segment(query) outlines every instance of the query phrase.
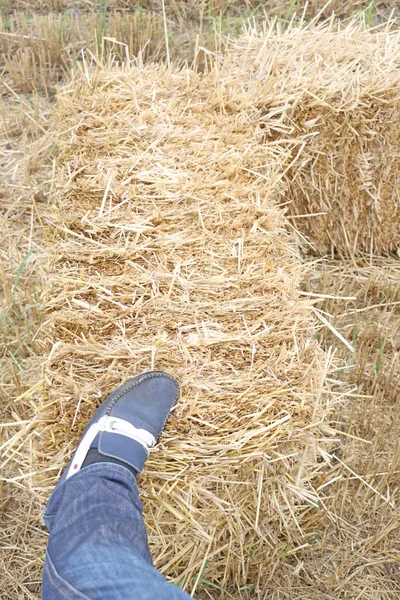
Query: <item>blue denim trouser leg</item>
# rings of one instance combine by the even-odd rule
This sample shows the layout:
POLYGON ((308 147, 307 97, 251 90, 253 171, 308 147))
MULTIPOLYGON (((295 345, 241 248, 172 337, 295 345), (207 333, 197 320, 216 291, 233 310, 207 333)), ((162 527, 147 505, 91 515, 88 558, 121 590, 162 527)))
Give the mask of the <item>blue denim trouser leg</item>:
POLYGON ((50 532, 43 576, 42 600, 155 600, 159 599, 174 600, 185 600, 191 597, 169 582, 153 567, 148 545, 146 532, 142 516, 142 509, 134 476, 125 467, 109 463, 98 463, 82 469, 55 489, 46 507, 44 521, 50 532))

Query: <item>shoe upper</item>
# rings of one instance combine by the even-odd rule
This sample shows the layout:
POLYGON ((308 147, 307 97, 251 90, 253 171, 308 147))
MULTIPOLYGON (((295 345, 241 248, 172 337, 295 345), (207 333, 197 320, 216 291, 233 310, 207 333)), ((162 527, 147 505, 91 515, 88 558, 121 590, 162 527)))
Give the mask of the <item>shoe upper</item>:
POLYGON ((180 389, 176 380, 170 375, 161 371, 152 371, 131 379, 111 393, 96 411, 85 430, 83 435, 70 463, 59 481, 58 486, 70 476, 79 471, 84 461, 85 455, 89 449, 96 448, 107 463, 107 457, 116 459, 140 473, 149 454, 149 449, 158 439, 163 430, 172 409, 179 397, 180 389), (107 428, 102 427, 104 421, 107 421, 107 428), (146 439, 153 440, 146 444, 146 439))

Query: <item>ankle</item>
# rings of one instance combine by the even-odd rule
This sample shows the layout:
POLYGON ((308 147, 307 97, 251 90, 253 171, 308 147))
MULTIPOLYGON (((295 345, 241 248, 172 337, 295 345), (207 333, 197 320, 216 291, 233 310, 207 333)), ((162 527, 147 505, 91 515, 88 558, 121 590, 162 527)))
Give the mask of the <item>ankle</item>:
POLYGON ((90 448, 88 453, 82 465, 82 469, 87 466, 98 463, 109 463, 116 464, 122 466, 126 468, 133 474, 135 478, 139 474, 132 466, 127 464, 123 461, 113 457, 104 456, 103 454, 100 454, 97 448, 90 448))

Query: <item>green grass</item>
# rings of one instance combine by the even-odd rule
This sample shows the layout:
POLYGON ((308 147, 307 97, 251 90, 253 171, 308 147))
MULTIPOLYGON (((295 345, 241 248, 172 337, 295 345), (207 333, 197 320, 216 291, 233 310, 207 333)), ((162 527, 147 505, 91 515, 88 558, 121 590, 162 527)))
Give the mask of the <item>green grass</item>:
POLYGON ((365 11, 365 17, 366 21, 369 25, 373 25, 374 23, 374 14, 375 4, 374 0, 371 1, 371 2, 365 11))
POLYGON ((353 326, 352 339, 352 344, 353 348, 356 348, 357 340, 357 322, 355 321, 353 326))
POLYGON ((31 249, 25 256, 22 261, 17 271, 14 282, 13 287, 13 291, 15 291, 15 290, 18 285, 22 272, 24 269, 33 251, 33 249, 31 249))
POLYGON ((0 0, 0 13, 2 13, 4 11, 10 10, 10 1, 8 0, 0 0))
POLYGON ((297 3, 297 0, 291 0, 290 4, 287 11, 284 16, 285 21, 286 20, 290 20, 294 14, 297 3))
POLYGON ((0 336, 2 343, 7 349, 8 354, 14 359, 22 358, 30 352, 32 342, 42 321, 43 316, 41 312, 41 306, 37 292, 33 284, 25 280, 22 284, 21 279, 32 255, 35 250, 31 249, 27 253, 23 258, 14 275, 9 299, 7 304, 0 313, 0 336))
POLYGON ((99 55, 102 55, 103 51, 103 38, 106 25, 107 17, 107 8, 108 0, 99 0, 99 13, 100 17, 98 23, 97 35, 97 39, 98 51, 99 55))
POLYGON ((377 374, 379 374, 382 369, 383 353, 383 342, 382 337, 380 337, 378 355, 377 360, 375 366, 376 375, 377 374))

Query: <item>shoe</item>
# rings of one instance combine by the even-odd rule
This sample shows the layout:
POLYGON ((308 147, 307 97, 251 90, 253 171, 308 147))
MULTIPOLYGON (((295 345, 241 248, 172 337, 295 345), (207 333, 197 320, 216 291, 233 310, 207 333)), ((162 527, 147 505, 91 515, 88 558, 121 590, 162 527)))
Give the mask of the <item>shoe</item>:
POLYGON ((68 467, 59 481, 59 485, 86 466, 99 462, 111 462, 125 466, 135 475, 141 472, 150 450, 154 447, 165 426, 171 411, 180 395, 179 385, 173 377, 161 371, 152 371, 129 380, 109 395, 97 410, 88 425, 68 467))

